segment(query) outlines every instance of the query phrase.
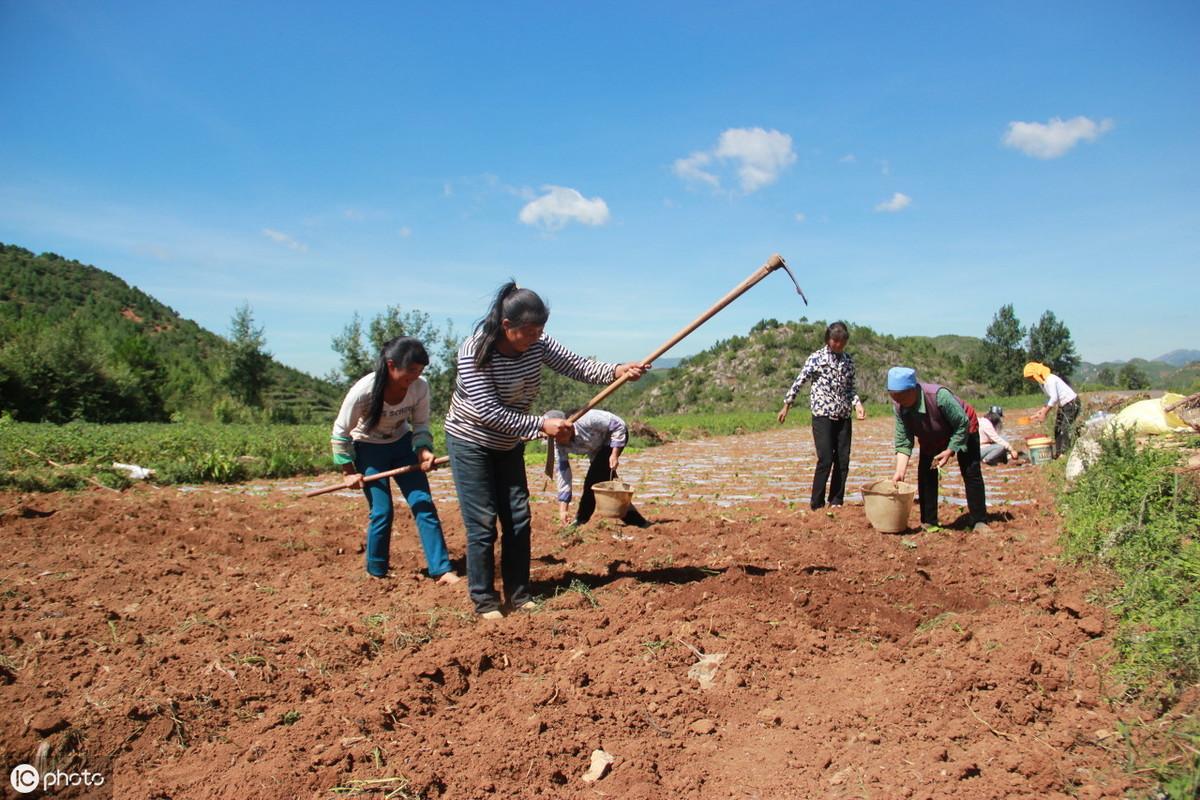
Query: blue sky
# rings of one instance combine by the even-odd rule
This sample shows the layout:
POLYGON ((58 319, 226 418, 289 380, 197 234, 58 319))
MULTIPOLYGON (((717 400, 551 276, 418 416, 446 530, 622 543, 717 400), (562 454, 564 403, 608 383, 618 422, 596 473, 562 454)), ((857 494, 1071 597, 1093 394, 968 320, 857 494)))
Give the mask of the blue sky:
POLYGON ((1200 5, 1189 3, 460 3, 107 3, 0 0, 0 240, 79 259, 115 273, 215 332, 226 333, 235 307, 248 301, 276 358, 320 375, 337 363, 329 343, 356 311, 368 319, 389 304, 422 310, 464 332, 482 315, 495 288, 511 275, 550 300, 550 333, 577 351, 617 361, 643 357, 778 251, 795 270, 812 304, 804 309, 782 273, 770 277, 670 352, 681 356, 748 329, 759 318, 845 319, 893 334, 983 334, 998 306, 1010 302, 1027 325, 1049 308, 1065 321, 1086 361, 1148 357, 1200 343, 1195 291, 1200 257, 1200 5))

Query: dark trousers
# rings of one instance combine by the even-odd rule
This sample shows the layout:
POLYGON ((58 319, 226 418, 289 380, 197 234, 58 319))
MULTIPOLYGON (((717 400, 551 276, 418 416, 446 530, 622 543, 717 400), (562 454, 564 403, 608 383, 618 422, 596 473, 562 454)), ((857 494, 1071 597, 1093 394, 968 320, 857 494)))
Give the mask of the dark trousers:
POLYGON ((495 450, 447 434, 447 448, 466 534, 466 561, 469 595, 479 613, 500 609, 500 597, 494 588, 496 527, 498 520, 501 532, 501 572, 504 592, 511 606, 518 607, 529 600, 531 519, 523 442, 510 450, 495 450))
POLYGON ((829 503, 835 505, 843 505, 845 484, 848 472, 852 433, 852 422, 850 418, 836 419, 825 416, 813 416, 812 429, 817 458, 810 503, 812 510, 825 506, 825 493, 827 478, 829 482, 829 503))
POLYGON ((1056 413, 1054 428, 1055 448, 1055 458, 1068 454, 1074 435, 1074 423, 1080 412, 1080 405, 1077 399, 1059 407, 1056 413))
MULTIPOLYGON (((616 473, 610 469, 609 463, 612 451, 610 446, 606 445, 601 447, 595 456, 591 459, 582 490, 576 516, 575 523, 581 525, 589 521, 595 511, 595 494, 592 487, 597 483, 617 479, 616 473)), ((646 519, 632 506, 623 518, 624 523, 632 525, 643 525, 647 523, 646 519)))
MULTIPOLYGON (((956 455, 965 486, 968 508, 972 522, 984 522, 987 515, 985 489, 982 472, 979 433, 968 434, 966 450, 956 455)), ((933 457, 938 453, 921 445, 918 463, 918 490, 919 494, 921 523, 927 525, 936 525, 938 520, 939 472, 932 467, 933 457)))

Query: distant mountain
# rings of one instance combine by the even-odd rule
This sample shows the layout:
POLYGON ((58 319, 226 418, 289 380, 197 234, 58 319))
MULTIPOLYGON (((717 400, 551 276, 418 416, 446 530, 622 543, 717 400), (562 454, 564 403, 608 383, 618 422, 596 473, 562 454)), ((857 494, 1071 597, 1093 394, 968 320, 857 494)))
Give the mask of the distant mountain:
MULTIPOLYGON (((0 412, 12 413, 18 420, 154 421, 174 418, 210 419, 223 413, 231 418, 245 415, 221 384, 230 343, 107 271, 50 253, 37 255, 20 247, 0 243, 0 412)), ((271 360, 268 367, 269 386, 259 416, 282 421, 329 420, 335 414, 341 391, 332 384, 271 360)))
POLYGON ((1114 383, 1101 380, 1102 374, 1106 369, 1112 376, 1119 378, 1121 372, 1128 364, 1145 375, 1149 381, 1149 388, 1166 390, 1184 393, 1190 393, 1200 390, 1200 363, 1193 362, 1184 366, 1175 366, 1165 361, 1157 359, 1151 361, 1139 358, 1126 361, 1113 361, 1096 364, 1088 362, 1081 363, 1074 376, 1073 384, 1080 386, 1087 384, 1109 386, 1119 385, 1119 381, 1114 383))
POLYGON ((1153 359, 1155 362, 1164 362, 1177 367, 1183 367, 1193 363, 1200 362, 1200 350, 1182 349, 1177 349, 1153 359))

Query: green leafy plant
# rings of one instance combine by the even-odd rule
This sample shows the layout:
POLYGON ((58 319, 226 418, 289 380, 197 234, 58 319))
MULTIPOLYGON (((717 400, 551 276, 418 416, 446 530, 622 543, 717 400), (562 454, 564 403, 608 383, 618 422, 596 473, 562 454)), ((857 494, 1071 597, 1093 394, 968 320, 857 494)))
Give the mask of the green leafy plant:
POLYGON ((591 589, 581 580, 577 578, 572 580, 566 589, 560 591, 564 593, 575 593, 585 600, 594 608, 598 608, 600 604, 591 589))

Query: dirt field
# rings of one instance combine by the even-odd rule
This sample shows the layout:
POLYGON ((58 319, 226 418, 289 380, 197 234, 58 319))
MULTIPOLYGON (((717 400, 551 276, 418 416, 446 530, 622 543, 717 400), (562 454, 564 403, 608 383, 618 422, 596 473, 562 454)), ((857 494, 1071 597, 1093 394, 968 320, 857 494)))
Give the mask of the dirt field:
MULTIPOLYGON (((806 510, 812 448, 806 428, 667 446, 626 459, 651 529, 630 529, 603 520, 568 534, 558 531, 550 492, 538 492, 532 553, 541 609, 490 623, 475 621, 464 586, 442 587, 427 580, 411 519, 401 512, 392 544, 393 578, 368 580, 362 565, 363 500, 347 492, 304 500, 299 483, 264 486, 0 496, 4 553, 0 587, 1 767, 37 762, 100 771, 109 777, 105 789, 122 798, 332 798, 338 788, 424 798, 990 798, 1117 797, 1127 785, 1101 666, 1110 649, 1104 610, 1088 603, 1092 580, 1056 562, 1057 519, 1037 467, 1002 467, 986 471, 995 532, 879 534, 869 527, 857 499, 833 513, 806 510), (591 784, 582 779, 597 748, 614 758, 606 774, 591 784), (709 687, 701 685, 700 661, 713 668, 709 687)), ((858 425, 851 487, 889 474, 890 420, 858 425)), ((434 481, 452 555, 462 558, 463 532, 446 474, 434 481)), ((954 503, 941 507, 944 523, 959 515, 954 503)))

